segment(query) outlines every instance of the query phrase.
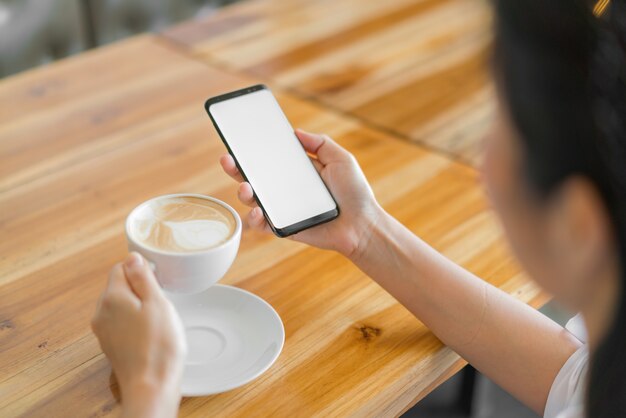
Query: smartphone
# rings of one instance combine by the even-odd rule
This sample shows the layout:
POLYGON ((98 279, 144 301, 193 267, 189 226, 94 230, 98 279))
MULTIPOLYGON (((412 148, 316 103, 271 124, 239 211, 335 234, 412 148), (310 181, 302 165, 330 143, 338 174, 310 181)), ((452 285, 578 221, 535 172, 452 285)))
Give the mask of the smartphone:
POLYGON ((205 108, 214 126, 245 180, 249 182, 254 192, 254 196, 273 232, 280 237, 285 237, 311 227, 330 221, 339 215, 339 207, 315 168, 273 94, 265 85, 256 85, 210 98, 205 102, 205 108))

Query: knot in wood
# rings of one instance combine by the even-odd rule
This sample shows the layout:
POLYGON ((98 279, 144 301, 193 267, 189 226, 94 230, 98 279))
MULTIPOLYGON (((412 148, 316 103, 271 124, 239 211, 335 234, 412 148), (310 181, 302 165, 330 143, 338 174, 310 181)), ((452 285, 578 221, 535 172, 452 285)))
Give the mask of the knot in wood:
POLYGON ((378 336, 381 334, 381 329, 375 327, 371 327, 366 325, 363 325, 358 328, 361 333, 363 338, 367 341, 369 341, 378 336))

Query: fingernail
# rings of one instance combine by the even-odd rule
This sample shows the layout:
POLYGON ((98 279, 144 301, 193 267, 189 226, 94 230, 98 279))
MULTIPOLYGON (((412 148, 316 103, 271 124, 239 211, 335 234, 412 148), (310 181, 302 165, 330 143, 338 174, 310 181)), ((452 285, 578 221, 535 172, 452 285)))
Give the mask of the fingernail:
POLYGON ((125 261, 125 266, 128 268, 132 268, 137 267, 143 265, 143 258, 142 256, 135 252, 131 252, 125 261))

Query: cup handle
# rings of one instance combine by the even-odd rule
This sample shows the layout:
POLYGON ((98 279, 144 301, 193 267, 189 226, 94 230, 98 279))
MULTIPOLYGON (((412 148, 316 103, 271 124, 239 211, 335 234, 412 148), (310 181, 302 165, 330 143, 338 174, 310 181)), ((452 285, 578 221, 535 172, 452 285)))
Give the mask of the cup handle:
POLYGON ((157 271, 156 268, 156 264, 153 262, 149 260, 147 260, 148 265, 154 274, 156 275, 157 271))
POLYGON ((157 272, 156 264, 153 262, 147 259, 146 260, 147 262, 150 269, 151 269, 155 276, 160 287, 163 288, 163 286, 159 280, 157 272))

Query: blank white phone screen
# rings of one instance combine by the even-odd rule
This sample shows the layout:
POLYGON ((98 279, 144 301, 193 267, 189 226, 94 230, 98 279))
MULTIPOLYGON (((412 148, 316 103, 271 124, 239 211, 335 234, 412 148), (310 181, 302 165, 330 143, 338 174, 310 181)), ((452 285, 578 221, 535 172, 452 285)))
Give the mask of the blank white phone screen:
POLYGON ((296 136, 290 124, 272 93, 266 88, 209 105, 209 111, 274 226, 280 229, 335 209, 336 204, 296 136))

